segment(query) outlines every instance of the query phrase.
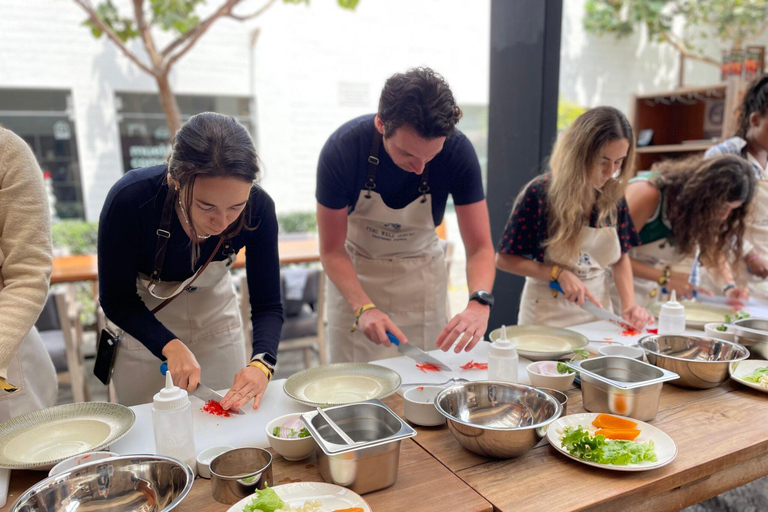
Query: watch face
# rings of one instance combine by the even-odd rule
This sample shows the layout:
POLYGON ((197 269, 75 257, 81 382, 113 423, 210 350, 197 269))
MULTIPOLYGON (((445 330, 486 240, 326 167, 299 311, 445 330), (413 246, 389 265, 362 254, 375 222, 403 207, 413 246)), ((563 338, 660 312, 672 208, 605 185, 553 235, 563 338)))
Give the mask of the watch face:
POLYGON ((473 296, 476 300, 482 304, 487 305, 493 305, 494 301, 492 294, 486 291, 481 291, 474 292, 473 296))
POLYGON ((262 360, 273 367, 276 366, 277 362, 276 358, 272 355, 268 353, 265 353, 261 355, 262 360))

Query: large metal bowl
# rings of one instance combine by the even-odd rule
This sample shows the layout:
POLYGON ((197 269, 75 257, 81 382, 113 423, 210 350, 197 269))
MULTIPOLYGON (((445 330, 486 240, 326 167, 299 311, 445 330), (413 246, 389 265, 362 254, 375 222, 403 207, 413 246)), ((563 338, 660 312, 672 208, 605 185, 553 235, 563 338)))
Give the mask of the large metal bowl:
POLYGON ((158 455, 131 455, 106 459, 85 465, 43 480, 23 493, 8 512, 63 512, 93 510, 108 510, 112 512, 164 512, 175 508, 186 496, 193 485, 194 473, 188 465, 175 459, 158 455))
POLYGON ((479 455, 498 458, 508 458, 520 456, 534 447, 546 433, 546 427, 560 417, 562 410, 560 403, 551 395, 541 390, 524 385, 492 381, 479 381, 457 384, 445 389, 435 398, 436 409, 446 417, 449 429, 462 446, 479 455))
POLYGON ((732 327, 734 334, 735 341, 749 349, 753 357, 759 359, 768 359, 768 319, 764 318, 746 318, 733 322, 732 327), (761 331, 765 331, 765 335, 744 331, 739 328, 744 327, 761 331))
POLYGON ((653 335, 640 338, 638 345, 644 349, 649 363, 664 369, 677 373, 681 377, 669 383, 681 387, 700 389, 706 389, 716 387, 729 378, 728 367, 731 362, 743 360, 749 358, 749 352, 744 346, 728 341, 705 337, 682 335, 653 335))

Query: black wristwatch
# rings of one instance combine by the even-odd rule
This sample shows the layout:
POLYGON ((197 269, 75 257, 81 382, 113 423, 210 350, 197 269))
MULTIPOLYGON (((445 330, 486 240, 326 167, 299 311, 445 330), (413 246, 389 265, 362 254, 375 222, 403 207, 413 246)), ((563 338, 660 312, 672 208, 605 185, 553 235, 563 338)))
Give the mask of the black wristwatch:
POLYGON ((486 305, 493 308, 494 302, 494 297, 489 291, 480 290, 475 292, 471 295, 469 299, 470 301, 475 300, 481 304, 486 305))
POLYGON ((251 362, 258 361, 268 368, 272 373, 274 373, 277 362, 276 358, 271 354, 267 352, 257 354, 252 357, 251 362))

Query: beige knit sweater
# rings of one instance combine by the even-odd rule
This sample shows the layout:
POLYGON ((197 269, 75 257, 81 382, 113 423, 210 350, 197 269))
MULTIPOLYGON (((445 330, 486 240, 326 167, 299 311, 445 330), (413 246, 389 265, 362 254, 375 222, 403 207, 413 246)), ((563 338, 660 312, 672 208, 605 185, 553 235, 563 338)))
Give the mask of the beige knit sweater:
POLYGON ((13 133, 0 127, 0 377, 6 378, 8 366, 23 340, 36 321, 46 301, 52 265, 50 215, 43 175, 30 149, 22 139, 13 133))

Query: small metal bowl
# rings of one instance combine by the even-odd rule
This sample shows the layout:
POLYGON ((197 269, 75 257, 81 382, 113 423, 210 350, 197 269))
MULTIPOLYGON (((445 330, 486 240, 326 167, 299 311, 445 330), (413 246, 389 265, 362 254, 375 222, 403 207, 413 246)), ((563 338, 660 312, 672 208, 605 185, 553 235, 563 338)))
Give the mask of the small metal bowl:
POLYGON ((677 386, 698 389, 709 389, 719 385, 729 378, 728 367, 731 362, 743 360, 749 358, 749 351, 741 345, 723 340, 705 337, 684 335, 652 335, 641 338, 637 345, 644 349, 649 363, 661 368, 677 373, 680 378, 669 383, 677 386))
POLYGON ((80 510, 108 510, 114 512, 129 512, 140 510, 163 512, 172 510, 185 498, 193 485, 194 473, 188 465, 173 458, 157 455, 130 455, 106 459, 83 465, 45 479, 23 493, 8 512, 58 512, 80 510))
POLYGON ((270 488, 273 484, 272 473, 272 456, 269 451, 259 448, 240 448, 228 451, 216 457, 210 462, 211 486, 212 496, 217 502, 231 505, 252 494, 257 490, 263 490, 267 484, 270 488))
POLYGON ((450 431, 463 447, 479 455, 498 458, 508 458, 520 456, 532 449, 546 434, 546 427, 561 416, 562 408, 557 399, 544 391, 525 385, 491 381, 479 381, 457 384, 447 388, 437 396, 435 401, 438 411, 446 417, 450 431))
POLYGON ((562 408, 561 417, 567 415, 567 410, 568 396, 565 392, 554 389, 548 388, 538 387, 539 390, 544 391, 557 399, 560 404, 562 408))
POLYGON ((734 341, 748 348, 754 358, 761 359, 768 359, 768 319, 764 318, 745 318, 734 322, 728 327, 733 331, 734 341), (762 331, 766 331, 765 335, 748 332, 739 329, 739 326, 762 331))

